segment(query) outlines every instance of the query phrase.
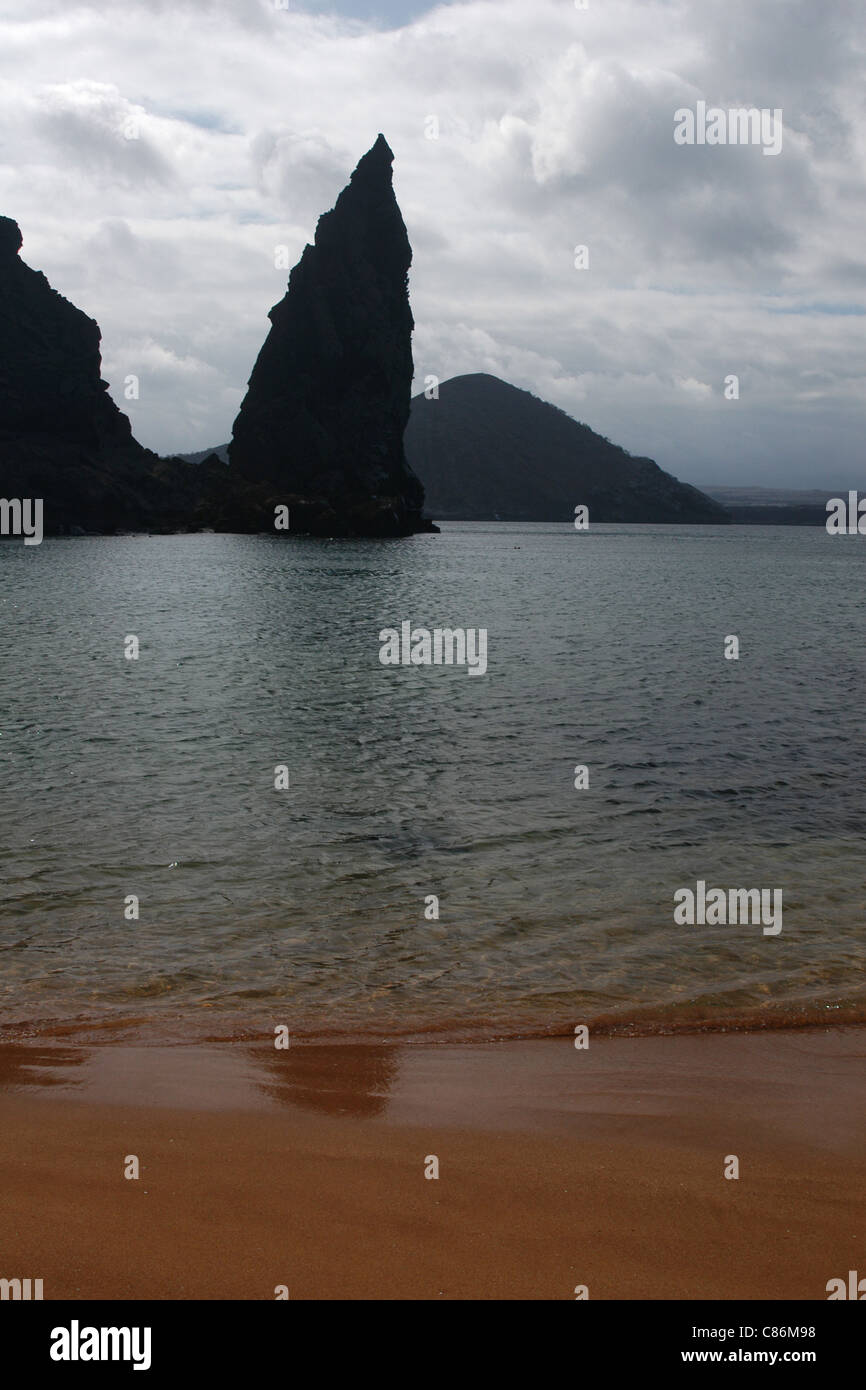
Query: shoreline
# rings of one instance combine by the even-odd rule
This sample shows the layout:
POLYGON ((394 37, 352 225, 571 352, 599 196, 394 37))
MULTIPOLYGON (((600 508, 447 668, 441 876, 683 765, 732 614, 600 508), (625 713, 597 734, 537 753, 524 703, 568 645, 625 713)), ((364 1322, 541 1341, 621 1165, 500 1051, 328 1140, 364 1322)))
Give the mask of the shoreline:
MULTIPOLYGON (((340 1029, 305 1019, 287 1024, 292 1040, 301 1045, 366 1046, 379 1043, 396 1047, 478 1046, 519 1042, 571 1040, 579 1027, 586 1027, 595 1039, 627 1039, 822 1032, 828 1029, 866 1029, 866 1010, 858 1003, 792 1010, 789 1005, 725 1013, 678 1011, 677 1015, 649 1008, 625 1018, 611 1013, 587 1017, 575 1012, 575 1021, 543 1023, 529 1018, 506 1026, 495 1018, 446 1018, 418 1020, 410 1027, 385 1018, 351 1019, 340 1029)), ((172 1046, 257 1043, 268 1037, 275 1019, 283 1026, 287 1009, 278 1001, 268 1001, 256 1014, 251 1010, 222 1011, 206 1006, 142 1013, 107 1010, 0 1022, 0 1047, 37 1041, 65 1039, 92 1045, 117 1042, 172 1046)))
POLYGON ((866 1118, 862 1106, 866 1037, 858 1028, 593 1039, 584 1051, 567 1038, 480 1044, 301 1044, 277 1051, 272 1042, 175 1045, 29 1042, 0 1044, 0 1174, 5 1196, 0 1222, 1 1277, 43 1278, 45 1299, 272 1299, 279 1284, 300 1299, 573 1299, 577 1285, 587 1285, 591 1299, 826 1299, 826 1282, 862 1265, 862 1232, 866 1223, 866 1118), (129 1155, 139 1159, 139 1179, 123 1178, 129 1155), (739 1157, 739 1179, 723 1176, 730 1155, 739 1157), (439 1179, 424 1178, 433 1155, 439 1162, 439 1179))

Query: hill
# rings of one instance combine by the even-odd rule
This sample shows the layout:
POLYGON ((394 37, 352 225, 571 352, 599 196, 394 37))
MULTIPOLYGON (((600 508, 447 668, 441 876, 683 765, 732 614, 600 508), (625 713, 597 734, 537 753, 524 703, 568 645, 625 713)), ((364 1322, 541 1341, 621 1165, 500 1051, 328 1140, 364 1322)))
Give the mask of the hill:
POLYGON ((572 518, 577 504, 589 506, 590 521, 643 522, 727 523, 731 518, 722 506, 692 486, 680 482, 649 458, 635 457, 549 403, 494 376, 482 373, 457 376, 439 386, 439 399, 428 400, 423 393, 414 397, 404 443, 409 464, 424 485, 426 511, 438 520, 566 521, 572 518))

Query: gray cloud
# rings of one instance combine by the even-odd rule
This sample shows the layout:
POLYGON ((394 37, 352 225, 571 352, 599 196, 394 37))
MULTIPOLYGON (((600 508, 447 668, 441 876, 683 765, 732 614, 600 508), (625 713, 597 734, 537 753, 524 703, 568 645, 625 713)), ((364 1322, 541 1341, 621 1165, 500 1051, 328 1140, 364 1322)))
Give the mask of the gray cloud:
POLYGON ((395 185, 415 250, 411 282, 418 377, 491 370, 550 399, 611 437, 693 482, 862 483, 866 261, 862 248, 866 122, 862 102, 864 51, 853 0, 606 0, 580 12, 567 0, 502 0, 442 6, 397 29, 250 0, 126 0, 119 23, 117 5, 33 0, 0 21, 0 160, 5 212, 23 225, 25 259, 101 323, 106 375, 115 384, 131 371, 142 378, 141 399, 128 407, 141 440, 157 449, 200 448, 225 438, 288 271, 275 265, 274 248, 285 244, 293 264, 360 157, 382 129, 395 150, 395 185), (700 99, 723 106, 782 107, 785 144, 775 159, 752 147, 677 146, 673 112, 700 99), (740 401, 722 398, 727 373, 741 376, 740 401), (574 269, 574 247, 589 245, 590 270, 574 269), (140 118, 138 140, 122 136, 129 117, 140 118), (438 117, 439 139, 424 138, 430 115, 438 117))

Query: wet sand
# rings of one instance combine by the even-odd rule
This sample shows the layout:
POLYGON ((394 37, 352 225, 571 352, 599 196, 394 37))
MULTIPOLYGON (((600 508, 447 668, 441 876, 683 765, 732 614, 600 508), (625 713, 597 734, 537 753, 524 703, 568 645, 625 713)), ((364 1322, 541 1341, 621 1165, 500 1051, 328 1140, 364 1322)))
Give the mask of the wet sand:
POLYGON ((296 1045, 278 1052, 272 1042, 177 1046, 34 1041, 0 1047, 0 1277, 42 1278, 46 1299, 272 1299, 281 1284, 293 1299, 574 1299, 576 1285, 587 1285, 590 1299, 826 1299, 826 1281, 863 1267, 866 1244, 866 1030, 830 1030, 598 1039, 582 1052, 568 1038, 480 1045, 296 1045), (140 1159, 139 1180, 123 1178, 128 1154, 140 1159), (739 1158, 739 1179, 723 1176, 730 1155, 739 1158), (424 1178, 432 1155, 438 1158, 439 1179, 424 1178))

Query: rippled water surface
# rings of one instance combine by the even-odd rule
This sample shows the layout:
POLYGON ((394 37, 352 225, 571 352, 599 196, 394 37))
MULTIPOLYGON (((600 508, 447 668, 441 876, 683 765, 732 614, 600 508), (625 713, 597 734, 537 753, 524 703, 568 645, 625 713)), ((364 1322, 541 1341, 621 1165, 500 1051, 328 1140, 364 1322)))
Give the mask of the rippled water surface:
POLYGON ((86 538, 0 545, 0 1017, 4 1023, 112 1016, 253 1029, 284 1022, 300 1033, 438 1030, 448 1035, 571 1029, 576 1022, 657 1025, 861 1018, 864 1000, 864 542, 809 528, 710 528, 449 524, 440 535, 377 543, 221 536, 86 538), (407 620, 419 625, 487 628, 488 674, 472 678, 465 669, 381 666, 378 632, 407 620), (758 925, 676 926, 672 895, 701 878, 711 886, 783 889, 783 932, 771 938, 758 925), (726 635, 739 636, 740 661, 723 659, 726 635), (125 635, 140 637, 140 659, 124 659, 125 635), (575 764, 589 766, 589 789, 574 789, 575 764), (275 765, 289 767, 290 789, 274 789, 275 765), (439 921, 425 919, 425 897, 440 897, 439 921), (124 900, 139 896, 140 920, 125 920, 124 900))

